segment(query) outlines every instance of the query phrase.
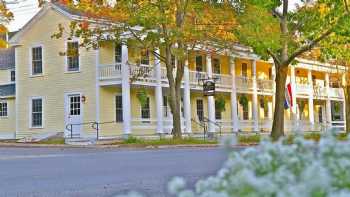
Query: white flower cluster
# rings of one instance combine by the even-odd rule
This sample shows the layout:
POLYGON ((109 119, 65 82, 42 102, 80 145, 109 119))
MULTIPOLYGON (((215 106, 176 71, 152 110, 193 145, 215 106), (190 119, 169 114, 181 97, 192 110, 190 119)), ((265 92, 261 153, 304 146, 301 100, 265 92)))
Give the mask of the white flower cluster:
POLYGON ((184 180, 180 178, 175 178, 170 182, 168 187, 170 194, 179 197, 350 197, 350 141, 341 142, 331 136, 327 136, 322 138, 319 143, 304 140, 302 137, 297 137, 292 145, 288 145, 282 141, 274 143, 267 141, 262 142, 258 147, 249 148, 239 152, 235 152, 230 155, 228 160, 217 174, 204 180, 200 180, 196 185, 194 191, 186 188, 186 184, 184 180))

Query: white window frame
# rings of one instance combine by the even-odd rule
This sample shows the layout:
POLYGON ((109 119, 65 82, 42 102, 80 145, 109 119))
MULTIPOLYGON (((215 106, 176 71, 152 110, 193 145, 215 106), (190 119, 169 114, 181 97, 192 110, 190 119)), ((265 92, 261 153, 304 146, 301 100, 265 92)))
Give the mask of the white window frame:
POLYGON ((69 71, 68 68, 68 58, 67 54, 63 57, 65 57, 65 73, 80 73, 81 71, 82 62, 81 61, 81 51, 79 46, 80 44, 80 42, 78 38, 74 38, 69 40, 67 38, 65 41, 65 52, 67 52, 68 48, 68 43, 71 42, 77 42, 78 44, 78 52, 79 56, 78 57, 79 65, 79 69, 75 71, 69 71))
POLYGON ((6 100, 2 101, 0 99, 0 104, 6 104, 6 116, 0 116, 0 119, 5 119, 9 117, 9 104, 6 100))
POLYGON ((42 129, 44 128, 45 120, 45 110, 44 105, 45 107, 45 101, 44 97, 40 96, 34 96, 29 98, 29 128, 32 129, 42 129), (36 99, 41 99, 42 101, 42 125, 40 126, 33 126, 32 123, 32 101, 36 99))
POLYGON ((28 52, 29 50, 29 76, 32 77, 37 77, 44 76, 45 71, 45 67, 44 64, 45 66, 44 56, 45 52, 44 51, 44 46, 45 45, 41 44, 30 45, 28 52), (33 74, 33 69, 32 54, 33 56, 32 52, 33 47, 34 48, 38 48, 41 47, 42 53, 42 73, 37 74, 33 74))

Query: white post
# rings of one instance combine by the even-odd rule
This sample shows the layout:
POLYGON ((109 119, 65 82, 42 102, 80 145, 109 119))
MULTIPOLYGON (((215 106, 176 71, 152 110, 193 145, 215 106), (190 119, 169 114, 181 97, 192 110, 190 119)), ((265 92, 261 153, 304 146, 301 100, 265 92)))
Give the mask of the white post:
POLYGON ((237 109, 237 94, 236 90, 235 65, 235 57, 233 56, 231 57, 230 58, 230 68, 232 80, 231 83, 231 109, 232 127, 232 131, 234 132, 238 132, 239 128, 238 114, 237 109))
POLYGON ((314 96, 313 88, 312 71, 310 70, 308 70, 308 83, 310 87, 309 94, 308 102, 309 114, 309 120, 310 124, 314 125, 314 106, 313 102, 314 96))
MULTIPOLYGON (((162 86, 161 81, 161 65, 159 57, 155 56, 154 61, 155 70, 156 80, 155 94, 156 98, 155 97, 156 102, 157 124, 157 128, 156 132, 159 134, 162 134, 163 132, 163 108, 162 110, 163 104, 162 86)), ((160 56, 160 51, 161 50, 157 49, 155 50, 155 54, 159 54, 160 56)))
POLYGON ((253 124, 254 126, 254 131, 259 131, 259 125, 258 106, 258 97, 257 86, 256 69, 256 60, 255 58, 252 62, 252 71, 253 89, 253 93, 252 110, 252 118, 254 122, 253 124))
POLYGON ((130 81, 129 83, 130 77, 130 73, 128 61, 128 47, 126 44, 122 44, 122 94, 123 122, 123 128, 125 137, 126 137, 131 134, 131 108, 130 85, 130 81))
MULTIPOLYGON (((216 121, 215 116, 215 103, 214 96, 208 96, 208 117, 209 121, 208 126, 208 132, 210 133, 214 133, 215 131, 215 126, 214 122, 216 121)), ((212 66, 211 55, 209 54, 207 54, 206 57, 207 73, 209 78, 211 78, 213 77, 212 72, 212 66)))
MULTIPOLYGON (((332 121, 331 106, 331 101, 329 95, 330 94, 327 94, 326 105, 326 124, 329 126, 331 126, 332 121)), ((325 73, 325 84, 326 92, 329 93, 330 84, 329 75, 328 73, 325 73)))
POLYGON ((99 122, 100 122, 100 92, 99 75, 100 77, 99 72, 100 56, 100 50, 99 48, 95 50, 96 54, 96 91, 95 95, 96 99, 96 120, 94 121, 99 122))
POLYGON ((185 61, 184 74, 184 109, 185 127, 185 131, 186 133, 190 133, 192 132, 191 115, 190 92, 190 78, 189 73, 188 60, 185 61))
POLYGON ((295 72, 295 68, 292 64, 291 66, 291 73, 290 80, 292 92, 292 102, 293 106, 291 108, 291 112, 292 120, 295 121, 297 120, 297 114, 296 116, 297 110, 297 103, 296 94, 297 96, 296 89, 296 81, 295 72))

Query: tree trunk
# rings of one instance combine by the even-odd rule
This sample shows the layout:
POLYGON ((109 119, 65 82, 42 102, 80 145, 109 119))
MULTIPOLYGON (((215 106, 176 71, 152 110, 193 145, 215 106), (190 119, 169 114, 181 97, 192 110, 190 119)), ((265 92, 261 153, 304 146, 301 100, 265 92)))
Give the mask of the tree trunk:
POLYGON ((288 67, 286 66, 283 67, 276 64, 276 77, 275 81, 276 83, 275 104, 274 116, 272 128, 271 136, 273 140, 278 140, 279 137, 284 136, 284 111, 285 93, 285 89, 286 79, 288 71, 288 67))
POLYGON ((181 93, 179 94, 180 91, 176 90, 177 89, 174 84, 171 88, 170 86, 170 97, 171 95, 170 102, 171 110, 173 117, 173 138, 176 139, 180 139, 182 138, 181 119, 181 102, 180 104, 181 98, 181 93))
POLYGON ((350 94, 349 96, 350 92, 350 85, 344 85, 346 86, 342 89, 344 89, 345 101, 345 106, 344 106, 346 111, 345 118, 345 130, 347 134, 350 134, 350 94))
POLYGON ((171 50, 172 45, 167 45, 166 50, 166 60, 167 76, 169 84, 170 94, 170 99, 169 97, 171 111, 173 116, 173 128, 172 132, 174 140, 175 139, 181 139, 182 137, 181 120, 181 82, 183 73, 183 69, 179 64, 177 68, 176 67, 177 75, 175 79, 173 73, 174 68, 172 64, 171 63, 171 50))

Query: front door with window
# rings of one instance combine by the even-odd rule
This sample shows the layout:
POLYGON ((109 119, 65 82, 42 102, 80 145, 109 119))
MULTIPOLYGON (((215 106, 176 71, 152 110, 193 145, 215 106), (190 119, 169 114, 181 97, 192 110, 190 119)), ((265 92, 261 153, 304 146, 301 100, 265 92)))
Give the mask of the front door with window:
POLYGON ((66 107, 65 106, 66 112, 65 111, 66 117, 66 125, 68 125, 68 128, 66 128, 66 136, 70 137, 71 133, 73 134, 73 137, 79 137, 82 131, 82 125, 79 124, 81 124, 83 120, 82 113, 82 109, 81 94, 68 94, 66 97, 65 103, 66 107))

